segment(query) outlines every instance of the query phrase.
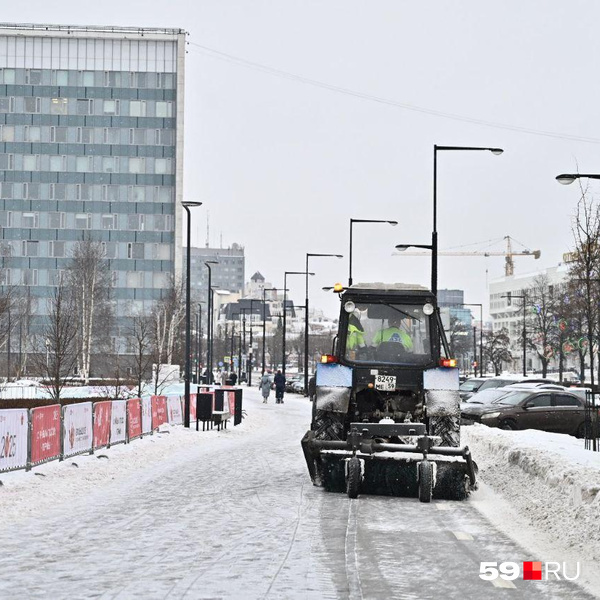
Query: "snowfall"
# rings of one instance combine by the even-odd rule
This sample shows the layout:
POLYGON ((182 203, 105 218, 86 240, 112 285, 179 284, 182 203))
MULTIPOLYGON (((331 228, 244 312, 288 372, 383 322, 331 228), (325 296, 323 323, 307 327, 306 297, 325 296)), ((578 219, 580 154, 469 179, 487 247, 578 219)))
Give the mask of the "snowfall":
MULTIPOLYGON (((198 550, 197 561, 220 561, 223 576, 213 596, 242 598, 272 567, 273 557, 263 555, 261 527, 271 528, 285 519, 283 509, 300 510, 292 503, 304 502, 303 494, 287 503, 266 489, 259 501, 273 507, 271 520, 252 522, 252 532, 242 532, 244 522, 251 517, 248 495, 264 491, 248 487, 241 460, 251 439, 263 438, 253 462, 258 473, 279 480, 284 493, 288 479, 310 485, 303 463, 298 435, 310 419, 310 403, 300 396, 287 395, 285 405, 262 404, 256 389, 244 389, 244 406, 247 416, 239 426, 205 431, 165 425, 158 432, 133 442, 39 466, 29 472, 0 473, 0 543, 4 549, 0 561, 0 598, 15 597, 21 583, 27 587, 22 597, 62 596, 55 590, 69 590, 69 597, 184 597, 196 581, 178 573, 190 535, 205 535, 211 551, 198 550), (236 560, 235 552, 228 554, 221 550, 224 536, 239 536, 240 543, 256 545, 256 561, 247 578, 228 576, 228 562, 236 560), (169 550, 153 548, 154 520, 171 520, 165 534, 180 541, 169 550), (202 534, 191 527, 207 507, 221 511, 227 517, 219 522, 219 531, 204 523, 202 534), (275 447, 275 434, 285 435, 286 429, 299 441, 280 451, 275 447), (46 588, 44 581, 49 575, 73 586, 46 588), (125 580, 102 576, 104 571, 126 573, 125 580), (134 560, 142 573, 137 580, 129 559, 134 560), (94 588, 86 590, 87 577, 93 577, 94 588)), ((600 577, 597 566, 600 555, 600 453, 583 449, 583 441, 569 436, 529 430, 515 433, 476 425, 462 428, 462 439, 470 448, 479 468, 480 488, 467 500, 493 525, 533 555, 582 564, 581 582, 590 593, 600 596, 600 577)), ((297 597, 282 589, 276 595, 270 586, 260 597, 297 597)), ((291 550, 280 547, 276 552, 288 556, 291 550)))

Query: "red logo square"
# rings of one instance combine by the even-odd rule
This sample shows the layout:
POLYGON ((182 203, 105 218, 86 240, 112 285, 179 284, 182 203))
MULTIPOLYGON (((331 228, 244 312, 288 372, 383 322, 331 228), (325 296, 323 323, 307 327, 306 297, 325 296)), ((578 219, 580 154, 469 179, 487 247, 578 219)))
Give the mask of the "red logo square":
POLYGON ((523 580, 542 580, 542 562, 527 561, 523 561, 523 580))

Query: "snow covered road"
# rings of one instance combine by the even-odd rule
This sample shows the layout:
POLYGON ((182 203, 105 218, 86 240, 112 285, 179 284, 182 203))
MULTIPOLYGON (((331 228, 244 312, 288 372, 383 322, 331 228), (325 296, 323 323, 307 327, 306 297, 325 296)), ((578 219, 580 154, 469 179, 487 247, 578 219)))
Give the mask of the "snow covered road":
POLYGON ((256 390, 244 390, 244 405, 249 415, 241 426, 221 431, 198 432, 177 427, 138 441, 99 452, 109 457, 81 456, 34 469, 46 477, 23 472, 0 475, 0 510, 3 518, 0 527, 0 598, 132 598, 349 599, 500 598, 593 598, 571 582, 516 580, 509 591, 479 578, 480 561, 546 560, 530 554, 487 520, 476 507, 478 502, 494 509, 493 497, 463 502, 434 502, 426 506, 416 500, 365 496, 350 502, 345 495, 328 494, 310 484, 299 442, 307 427, 312 405, 304 398, 289 394, 284 405, 263 405, 256 390))

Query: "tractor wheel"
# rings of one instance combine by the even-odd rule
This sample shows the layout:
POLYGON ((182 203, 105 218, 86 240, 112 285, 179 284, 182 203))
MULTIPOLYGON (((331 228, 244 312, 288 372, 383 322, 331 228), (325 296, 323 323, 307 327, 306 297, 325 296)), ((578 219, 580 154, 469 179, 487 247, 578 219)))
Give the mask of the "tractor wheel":
POLYGON ((428 503, 431 501, 433 488, 433 464, 426 460, 424 460, 419 463, 418 468, 419 485, 418 494, 419 499, 421 502, 428 503))
POLYGON ((516 430, 517 428, 515 421, 509 420, 508 419, 503 421, 500 424, 500 428, 504 430, 516 430))
POLYGON ((591 438, 592 425, 590 421, 586 421, 581 423, 576 432, 576 437, 580 439, 584 439, 589 436, 591 438))
POLYGON ((349 498, 354 499, 358 497, 361 480, 361 467, 359 457, 354 456, 347 461, 347 493, 349 498))

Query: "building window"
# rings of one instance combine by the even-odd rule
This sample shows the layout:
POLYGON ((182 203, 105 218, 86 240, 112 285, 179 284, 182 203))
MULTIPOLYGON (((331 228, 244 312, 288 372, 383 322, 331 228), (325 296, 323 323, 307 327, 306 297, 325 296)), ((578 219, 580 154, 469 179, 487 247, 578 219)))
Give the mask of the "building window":
POLYGON ((27 69, 25 72, 25 84, 30 85, 40 85, 42 82, 42 74, 41 70, 35 69, 27 69))
POLYGON ((0 170, 14 170, 14 155, 10 154, 0 154, 0 170))
POLYGON ((77 213, 75 216, 75 229, 91 229, 92 223, 92 215, 89 213, 77 213))
POLYGON ((55 183, 50 185, 50 199, 64 200, 66 196, 66 184, 61 184, 55 183))
POLYGON ((93 143, 94 137, 94 132, 93 128, 85 127, 78 127, 77 130, 77 143, 89 144, 93 143))
POLYGON ((50 156, 49 170, 52 171, 62 172, 66 171, 66 156, 50 156))
POLYGON ((11 270, 9 269, 0 269, 0 285, 11 285, 11 270))
POLYGON ((129 186, 129 200, 133 202, 144 202, 146 198, 145 197, 145 190, 144 186, 129 186))
POLYGON ((132 259, 144 259, 144 244, 140 243, 127 243, 127 258, 132 259))
POLYGON ((33 286, 38 285, 38 269, 24 269, 22 272, 22 285, 33 286))
POLYGON ((102 242, 102 247, 104 258, 109 259, 117 259, 117 242, 102 242))
POLYGON ((39 171, 39 155, 23 155, 23 171, 39 171))
POLYGON ((50 111, 51 114, 66 115, 68 107, 68 100, 65 98, 51 98, 50 111))
POLYGON ((52 85, 59 86, 68 86, 68 71, 62 70, 56 70, 52 72, 52 85))
POLYGON ((35 200, 40 198, 40 183, 23 183, 23 199, 33 199, 35 200))
POLYGON ((54 126, 50 128, 50 141, 54 143, 67 143, 67 127, 54 127, 54 126))
POLYGON ((118 218, 116 214, 102 214, 102 228, 105 230, 112 230, 117 229, 118 225, 118 218))
POLYGON ((146 117, 146 102, 141 100, 132 100, 130 103, 130 117, 146 117))
POLYGON ((164 289, 169 287, 170 283, 168 274, 164 272, 153 272, 153 288, 158 289, 164 289))
POLYGON ((41 141, 41 127, 35 126, 24 126, 24 142, 31 142, 35 143, 41 141))
POLYGON ((165 158, 156 158, 155 161, 155 174, 171 174, 171 159, 165 158))
POLYGON ((49 212, 48 215, 48 223, 50 229, 64 229, 66 226, 66 213, 62 212, 49 212))
POLYGON ((144 281, 144 273, 141 271, 127 271, 127 279, 126 284, 128 288, 139 288, 143 287, 144 281))
POLYGON ((114 71, 106 71, 104 74, 104 83, 105 87, 121 87, 121 73, 114 71))
POLYGON ((120 109, 120 100, 104 100, 103 105, 103 113, 106 115, 119 115, 120 109))
POLYGON ((141 145, 146 144, 146 129, 133 129, 133 128, 129 130, 129 138, 130 144, 141 145))
POLYGON ((156 118, 172 118, 172 102, 156 101, 156 118))
POLYGON ((129 158, 129 173, 145 173, 145 160, 142 156, 138 158, 129 158))
POLYGON ((24 113, 41 113, 41 97, 24 97, 24 113))
POLYGON ((118 172, 118 157, 114 156, 106 157, 102 157, 102 172, 109 173, 118 172))
POLYGON ((14 107, 15 101, 14 97, 5 97, 0 99, 0 112, 3 113, 14 112, 14 107))
POLYGON ((118 186, 114 185, 102 185, 102 199, 105 201, 109 201, 114 202, 119 200, 119 190, 118 186))
POLYGON ((157 260, 171 260, 171 250, 169 244, 160 244, 156 243, 154 246, 154 254, 153 258, 157 260))
POLYGON ((141 214, 129 214, 128 217, 128 229, 133 230, 140 231, 144 231, 145 221, 145 215, 141 214))
POLYGON ((39 228, 39 212, 24 212, 22 215, 22 219, 21 226, 24 228, 39 228))
POLYGON ((5 228, 9 228, 13 227, 13 212, 11 211, 0 211, 0 226, 4 227, 5 228))
POLYGON ((93 164, 91 156, 77 156, 76 159, 76 172, 87 172, 92 171, 92 166, 93 164))
POLYGON ((39 242, 35 241, 27 241, 23 240, 22 243, 22 256, 27 257, 35 257, 39 256, 39 242))
MULTIPOLYGON (((0 128, 0 140, 7 142, 14 142, 15 130, 14 126, 6 125, 2 125, 0 128)), ((27 129, 27 127, 24 128, 27 129)))
POLYGON ((104 144, 120 144, 120 130, 117 128, 104 128, 103 133, 104 144))
MULTIPOLYGON (((76 104, 76 111, 77 115, 89 115, 93 114, 93 99, 77 99, 76 104)), ((93 72, 92 75, 93 77, 93 72)))
POLYGON ((159 214, 154 216, 154 229, 157 231, 172 231, 172 215, 163 215, 159 214))
POLYGON ((6 183, 4 182, 0 184, 0 197, 3 199, 13 199, 14 187, 12 183, 6 183))
POLYGON ((7 84, 15 84, 15 70, 13 69, 2 69, 0 72, 3 76, 3 80, 2 83, 7 84))

